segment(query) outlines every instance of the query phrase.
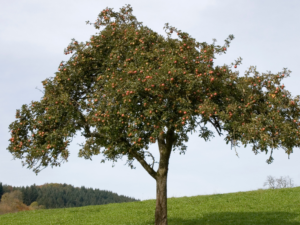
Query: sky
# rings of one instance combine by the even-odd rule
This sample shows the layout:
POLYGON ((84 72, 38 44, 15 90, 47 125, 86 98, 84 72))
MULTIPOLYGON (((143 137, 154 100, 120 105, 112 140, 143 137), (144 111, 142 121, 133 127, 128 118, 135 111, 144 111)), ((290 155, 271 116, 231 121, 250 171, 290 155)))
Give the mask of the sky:
MULTIPOLYGON (((70 146, 70 159, 60 167, 46 168, 36 175, 33 171, 21 166, 21 160, 13 160, 13 156, 7 150, 10 136, 8 125, 15 121, 15 112, 24 104, 28 104, 32 101, 40 101, 43 96, 43 86, 41 82, 47 78, 53 77, 61 61, 67 61, 71 55, 64 55, 64 51, 73 37, 80 42, 88 41, 91 36, 99 32, 92 25, 86 25, 85 21, 95 21, 99 13, 108 6, 116 11, 127 4, 131 5, 137 21, 166 37, 163 28, 166 23, 188 33, 199 42, 212 43, 212 39, 217 39, 217 44, 223 45, 226 38, 232 33, 235 37, 226 55, 216 56, 215 65, 229 64, 239 57, 243 58, 242 65, 238 67, 241 77, 250 66, 257 66, 257 70, 264 73, 268 71, 276 73, 287 67, 292 71, 291 77, 284 79, 282 82, 294 97, 300 94, 300 70, 299 65, 300 47, 298 43, 300 39, 300 0, 267 0, 263 1, 257 0, 154 0, 150 1, 134 0, 111 0, 107 1, 81 0, 11 0, 0 0, 0 152, 0 183, 16 186, 29 186, 33 184, 41 185, 45 183, 66 183, 78 187, 83 186, 108 191, 142 200, 156 199, 156 182, 137 161, 134 162, 135 170, 125 165, 127 159, 119 160, 112 168, 112 162, 100 163, 103 156, 95 156, 92 161, 78 157, 79 144, 83 143, 85 139, 79 133, 70 146)), ((300 172, 299 168, 300 152, 296 147, 289 160, 283 149, 275 150, 273 156, 275 160, 271 165, 265 163, 269 156, 263 153, 256 155, 252 152, 252 146, 236 148, 239 158, 233 149, 224 140, 225 135, 219 137, 215 131, 215 138, 206 142, 198 137, 199 133, 188 134, 189 140, 186 144, 188 148, 185 155, 179 155, 179 152, 172 152, 169 164, 168 183, 168 197, 177 197, 216 194, 255 190, 261 188, 269 175, 276 177, 287 176, 293 179, 295 186, 300 186, 300 172)), ((157 143, 149 148, 158 161, 158 148, 157 143)))

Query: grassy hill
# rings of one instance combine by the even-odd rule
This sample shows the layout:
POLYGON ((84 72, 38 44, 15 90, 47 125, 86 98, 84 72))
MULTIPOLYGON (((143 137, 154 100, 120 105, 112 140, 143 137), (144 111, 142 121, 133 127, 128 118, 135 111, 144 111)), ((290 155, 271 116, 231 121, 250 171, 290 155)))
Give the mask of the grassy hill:
MULTIPOLYGON (((261 225, 300 225, 300 186, 293 188, 260 190, 245 192, 188 197, 172 198, 168 198, 168 216, 170 225, 201 225, 261 225)), ((108 225, 110 224, 123 225, 139 225, 154 224, 154 220, 155 200, 146 200, 146 201, 123 203, 116 203, 104 205, 79 207, 75 208, 51 209, 29 211, 0 215, 0 224, 11 225, 42 225, 46 224, 59 225, 65 224, 76 225, 98 224, 108 225)))

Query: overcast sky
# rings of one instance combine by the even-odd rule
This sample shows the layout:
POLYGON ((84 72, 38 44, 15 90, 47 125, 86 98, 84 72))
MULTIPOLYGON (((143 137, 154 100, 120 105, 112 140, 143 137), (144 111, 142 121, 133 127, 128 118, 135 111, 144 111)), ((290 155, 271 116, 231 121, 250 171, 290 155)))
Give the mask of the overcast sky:
MULTIPOLYGON (((92 26, 86 25, 85 20, 95 21, 99 12, 107 7, 117 10, 129 3, 133 8, 133 13, 144 25, 165 36, 163 26, 167 23, 189 34, 198 41, 212 43, 213 38, 217 39, 217 44, 223 45, 225 39, 232 33, 235 37, 226 55, 218 56, 216 64, 229 64, 239 57, 243 57, 243 64, 238 68, 242 77, 247 68, 253 65, 261 72, 271 71, 275 73, 279 72, 285 67, 292 71, 291 77, 282 81, 293 97, 300 94, 299 42, 300 38, 300 0, 245 0, 241 1, 235 0, 153 0, 149 1, 135 0, 120 1, 114 0, 105 1, 81 0, 0 0, 0 141, 0 182, 14 186, 39 185, 46 183, 60 183, 97 188, 140 199, 154 199, 156 195, 156 182, 135 160, 136 169, 132 170, 125 164, 127 160, 118 161, 112 169, 112 162, 100 163, 102 156, 93 157, 93 161, 78 158, 79 144, 85 140, 80 134, 74 139, 70 147, 71 154, 68 162, 59 167, 47 168, 37 175, 21 165, 21 160, 15 160, 7 150, 10 136, 8 127, 15 119, 16 110, 33 101, 39 101, 43 95, 43 87, 41 81, 53 76, 62 60, 66 61, 70 56, 64 56, 63 51, 74 37, 78 41, 86 41, 98 31, 92 26)), ((216 136, 210 141, 206 142, 193 133, 187 143, 188 149, 185 155, 181 155, 177 152, 171 152, 168 180, 168 197, 194 196, 199 195, 255 190, 262 187, 268 175, 276 177, 290 176, 296 185, 300 186, 299 162, 300 158, 299 148, 295 148, 289 160, 283 149, 275 150, 273 164, 269 165, 265 162, 269 156, 264 154, 254 155, 251 146, 236 148, 239 158, 224 140, 224 136, 216 136)), ((156 157, 158 150, 157 143, 149 149, 156 157)))

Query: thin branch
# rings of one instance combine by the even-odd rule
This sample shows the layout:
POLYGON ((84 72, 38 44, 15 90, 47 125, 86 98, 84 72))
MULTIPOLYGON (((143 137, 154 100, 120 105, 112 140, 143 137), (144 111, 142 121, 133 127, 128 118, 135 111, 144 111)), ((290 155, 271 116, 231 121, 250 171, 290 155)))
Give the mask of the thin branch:
POLYGON ((140 163, 149 174, 156 180, 157 174, 157 172, 151 168, 148 164, 144 159, 144 158, 140 156, 137 152, 131 152, 131 153, 140 163))
POLYGON ((214 118, 214 122, 209 118, 208 117, 208 121, 213 125, 217 132, 218 132, 219 136, 221 136, 222 132, 221 134, 222 129, 221 129, 219 121, 216 120, 216 118, 214 118))
POLYGON ((146 153, 147 154, 152 157, 153 162, 152 165, 152 170, 154 166, 155 165, 153 164, 158 162, 155 162, 155 158, 154 157, 149 151, 145 151, 146 153))
POLYGON ((45 91, 42 91, 36 87, 36 89, 43 93, 44 95, 45 93, 45 91))

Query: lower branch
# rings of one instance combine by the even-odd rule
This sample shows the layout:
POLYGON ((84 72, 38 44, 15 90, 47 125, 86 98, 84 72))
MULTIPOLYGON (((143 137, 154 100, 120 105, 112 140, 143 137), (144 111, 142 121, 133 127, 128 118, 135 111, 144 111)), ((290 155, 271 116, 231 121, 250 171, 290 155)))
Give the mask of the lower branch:
POLYGON ((148 163, 144 160, 144 158, 140 156, 137 152, 131 152, 131 153, 134 157, 135 158, 136 158, 148 173, 156 180, 157 174, 157 173, 154 169, 153 171, 153 167, 151 168, 148 163))

